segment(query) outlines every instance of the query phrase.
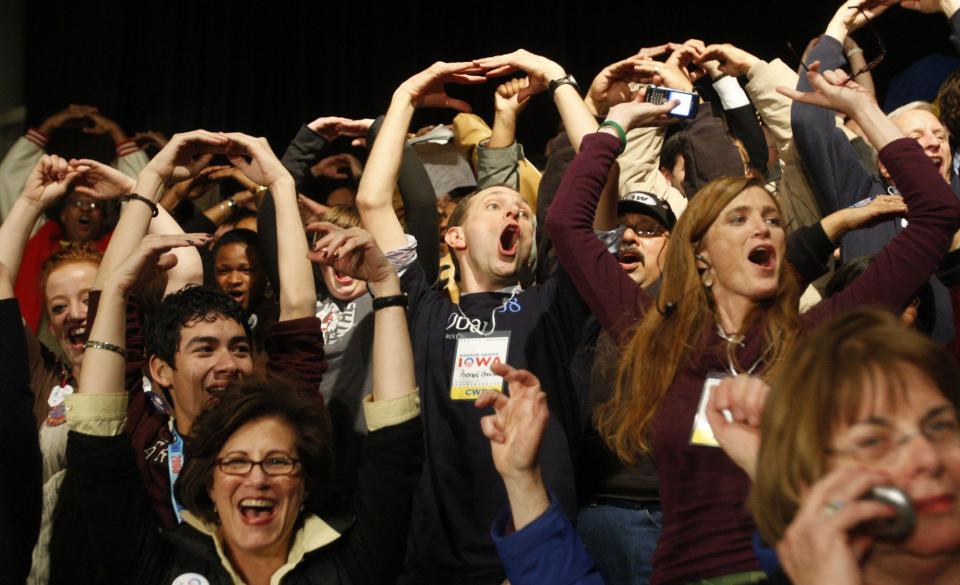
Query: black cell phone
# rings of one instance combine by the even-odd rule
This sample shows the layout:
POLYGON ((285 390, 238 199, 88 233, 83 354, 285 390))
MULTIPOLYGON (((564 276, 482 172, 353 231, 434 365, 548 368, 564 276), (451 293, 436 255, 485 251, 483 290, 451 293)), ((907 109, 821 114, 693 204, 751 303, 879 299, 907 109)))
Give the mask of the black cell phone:
POLYGON ((644 101, 658 105, 663 104, 671 100, 679 100, 679 105, 669 112, 670 116, 681 118, 690 119, 694 118, 697 113, 700 99, 698 94, 673 89, 654 86, 648 86, 644 101))
POLYGON ((892 507, 896 512, 895 516, 867 521, 859 525, 855 531, 872 536, 880 541, 897 542, 905 540, 913 533, 916 522, 916 515, 912 502, 907 494, 900 489, 890 486, 875 486, 861 499, 868 499, 878 501, 892 507))

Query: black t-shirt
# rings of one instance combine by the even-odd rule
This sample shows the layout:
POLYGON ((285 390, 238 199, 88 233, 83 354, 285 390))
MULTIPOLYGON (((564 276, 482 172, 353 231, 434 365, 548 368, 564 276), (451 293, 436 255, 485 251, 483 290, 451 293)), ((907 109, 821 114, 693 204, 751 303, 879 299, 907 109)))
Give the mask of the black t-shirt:
POLYGON ((551 413, 541 448, 541 463, 545 483, 571 516, 577 508, 571 439, 576 436, 578 401, 568 368, 589 311, 570 280, 562 271, 542 285, 517 293, 506 308, 503 303, 512 296, 510 292, 475 293, 461 296, 460 308, 429 286, 418 263, 413 263, 401 279, 402 288, 409 297, 408 313, 425 430, 426 452, 424 471, 416 491, 405 575, 400 583, 500 583, 505 575, 490 536, 490 527, 497 514, 508 505, 503 483, 494 466, 489 445, 480 428, 480 418, 489 413, 475 408, 472 400, 451 400, 451 383, 458 337, 470 333, 470 322, 487 331, 495 324, 494 333, 510 331, 508 364, 531 371, 540 378, 551 413))

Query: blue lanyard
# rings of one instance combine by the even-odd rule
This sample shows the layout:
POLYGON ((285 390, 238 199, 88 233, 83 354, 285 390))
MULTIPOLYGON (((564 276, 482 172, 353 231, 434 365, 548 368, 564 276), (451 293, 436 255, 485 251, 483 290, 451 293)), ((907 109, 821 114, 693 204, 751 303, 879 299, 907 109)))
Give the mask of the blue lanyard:
POLYGON ((167 459, 170 482, 170 495, 174 510, 178 523, 182 523, 182 513, 185 509, 179 503, 175 495, 174 486, 183 466, 184 460, 183 452, 184 448, 183 440, 177 431, 171 417, 169 427, 174 440, 168 446, 168 455, 167 459))

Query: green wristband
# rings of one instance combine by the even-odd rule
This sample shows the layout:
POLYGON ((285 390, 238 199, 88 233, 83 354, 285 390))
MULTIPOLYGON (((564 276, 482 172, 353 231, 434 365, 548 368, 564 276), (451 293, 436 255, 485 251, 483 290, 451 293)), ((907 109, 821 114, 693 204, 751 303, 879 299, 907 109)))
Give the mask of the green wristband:
POLYGON ((618 123, 614 121, 610 120, 605 120, 600 124, 600 128, 607 126, 613 128, 617 133, 620 139, 621 144, 617 154, 621 154, 624 152, 627 142, 627 136, 626 132, 622 126, 618 123))

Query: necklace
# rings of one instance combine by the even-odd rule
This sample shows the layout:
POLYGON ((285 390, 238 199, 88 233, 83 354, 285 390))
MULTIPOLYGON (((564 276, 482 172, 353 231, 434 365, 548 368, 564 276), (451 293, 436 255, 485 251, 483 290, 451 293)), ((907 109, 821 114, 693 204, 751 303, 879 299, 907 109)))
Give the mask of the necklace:
POLYGON ((460 314, 469 325, 469 329, 471 332, 484 337, 491 335, 496 330, 496 319, 495 315, 497 311, 505 312, 506 308, 515 298, 522 288, 518 285, 515 285, 509 298, 503 300, 500 306, 492 310, 490 317, 491 325, 489 330, 483 329, 479 326, 479 318, 475 324, 463 311, 459 303, 456 306, 460 314))

